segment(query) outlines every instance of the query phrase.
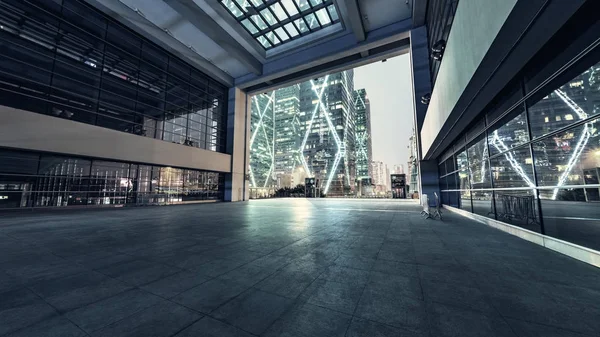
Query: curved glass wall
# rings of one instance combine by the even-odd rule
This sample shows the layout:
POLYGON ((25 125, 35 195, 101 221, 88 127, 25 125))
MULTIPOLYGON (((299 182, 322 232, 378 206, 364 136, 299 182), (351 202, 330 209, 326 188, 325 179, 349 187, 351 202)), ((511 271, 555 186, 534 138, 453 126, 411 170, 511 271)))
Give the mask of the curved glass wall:
POLYGON ((81 1, 75 0, 5 0, 0 3, 0 105, 26 110, 148 137, 219 152, 225 152, 225 142, 227 89, 209 77, 81 1))
POLYGON ((600 118, 600 64, 586 58, 559 75, 570 80, 546 86, 525 99, 525 88, 520 85, 509 90, 511 105, 500 102, 499 106, 512 105, 511 109, 499 112, 493 108, 487 114, 488 125, 480 136, 441 161, 439 168, 443 202, 449 205, 594 249, 600 250, 600 118), (521 92, 520 99, 515 99, 514 92, 521 92), (455 181, 457 185, 451 185, 447 181, 455 181))

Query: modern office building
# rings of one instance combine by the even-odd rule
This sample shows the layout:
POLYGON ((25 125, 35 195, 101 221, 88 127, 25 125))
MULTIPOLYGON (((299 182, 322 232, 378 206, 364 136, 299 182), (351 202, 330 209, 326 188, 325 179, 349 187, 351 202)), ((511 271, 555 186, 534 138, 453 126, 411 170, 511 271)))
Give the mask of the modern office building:
POLYGON ((382 193, 387 192, 390 188, 390 171, 386 163, 379 161, 371 161, 371 168, 373 176, 372 182, 375 186, 375 191, 382 193))
POLYGON ((273 187, 276 183, 275 174, 275 132, 276 128, 275 123, 275 92, 253 95, 251 102, 251 132, 249 145, 250 147, 250 163, 249 167, 250 183, 250 187, 261 188, 273 187))
POLYGON ((302 162, 300 158, 300 147, 303 135, 301 131, 300 108, 300 84, 294 84, 294 85, 279 89, 275 91, 274 100, 274 109, 275 127, 274 131, 275 175, 278 182, 276 187, 292 187, 304 181, 298 174, 294 177, 295 172, 302 169, 302 162))
POLYGON ((391 174, 404 174, 404 165, 402 164, 397 164, 395 165, 394 165, 391 171, 391 174))
POLYGON ((300 131, 309 136, 301 143, 303 167, 320 175, 331 194, 351 190, 356 172, 354 153, 355 112, 350 68, 409 53, 415 118, 419 191, 430 196, 437 193, 448 209, 487 221, 559 251, 587 261, 597 261, 600 246, 598 118, 599 114, 600 2, 593 0, 405 0, 216 1, 152 0, 3 0, 0 6, 0 203, 5 207, 31 207, 173 203, 207 199, 248 200, 250 182, 251 116, 252 97, 301 82, 299 110, 310 123, 299 121, 300 131))
POLYGON ((407 182, 409 189, 409 196, 417 196, 419 191, 418 168, 417 137, 413 128, 413 133, 409 139, 409 149, 410 153, 407 165, 409 177, 407 182))
POLYGON ((354 102, 356 118, 355 123, 355 143, 356 177, 357 181, 364 179, 371 179, 373 176, 371 167, 372 157, 371 121, 371 117, 370 102, 365 89, 354 90, 354 102))
POLYGON ((353 91, 354 82, 352 69, 301 83, 300 88, 300 102, 301 128, 303 136, 301 146, 303 150, 301 159, 308 176, 319 179, 324 195, 344 195, 353 192, 355 185, 356 169, 355 146, 355 128, 356 118, 353 91))

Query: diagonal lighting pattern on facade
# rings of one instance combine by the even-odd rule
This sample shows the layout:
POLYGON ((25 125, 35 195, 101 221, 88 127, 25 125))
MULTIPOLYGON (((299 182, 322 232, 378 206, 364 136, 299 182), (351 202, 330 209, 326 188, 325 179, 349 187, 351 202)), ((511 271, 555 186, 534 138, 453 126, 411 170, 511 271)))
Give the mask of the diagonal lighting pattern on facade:
MULTIPOLYGON (((274 144, 269 144, 269 140, 264 126, 264 119, 270 106, 273 104, 274 100, 275 90, 269 95, 262 94, 263 96, 267 96, 268 100, 263 109, 262 110, 258 99, 258 95, 252 97, 259 115, 259 120, 254 131, 251 136, 250 143, 250 150, 252 147, 260 129, 261 129, 265 137, 265 142, 271 158, 271 165, 268 172, 267 177, 263 186, 265 188, 269 181, 268 177, 271 173, 274 167, 274 144)), ((249 166, 249 170, 252 186, 257 187, 253 170, 251 163, 249 166)))
POLYGON ((269 106, 273 100, 274 98, 274 90, 273 93, 268 97, 268 101, 262 113, 260 111, 260 105, 258 101, 257 96, 253 96, 253 100, 255 101, 257 108, 259 112, 259 121, 257 124, 256 131, 255 129, 251 137, 250 143, 250 147, 252 147, 254 140, 256 136, 257 132, 262 124, 263 118, 269 106))
POLYGON ((509 161, 509 163, 518 175, 526 182, 529 187, 535 188, 535 185, 527 175, 521 166, 515 158, 512 152, 509 151, 511 149, 498 137, 498 129, 493 134, 492 145, 494 145, 499 152, 503 152, 508 151, 504 154, 505 158, 509 161))
MULTIPOLYGON (((560 177, 555 189, 553 191, 552 200, 556 200, 557 195, 559 190, 558 187, 563 186, 566 182, 571 171, 578 161, 592 135, 593 125, 592 121, 585 124, 584 131, 580 137, 574 151, 569 159, 567 166, 563 173, 560 177)), ((555 92, 558 97, 577 114, 580 119, 586 119, 589 115, 565 93, 561 89, 556 89, 555 92)))
MULTIPOLYGON (((324 194, 327 194, 329 188, 335 174, 338 166, 341 159, 345 154, 345 149, 330 118, 328 110, 324 106, 322 99, 323 87, 319 93, 314 81, 312 79, 311 82, 312 90, 316 93, 318 97, 317 108, 320 108, 324 115, 326 119, 329 129, 332 134, 338 150, 337 150, 333 164, 328 178, 324 190, 324 194)), ((327 82, 328 76, 326 76, 323 86, 327 86, 327 82)))
MULTIPOLYGON (((319 93, 315 92, 317 94, 318 102, 314 109, 310 120, 305 133, 303 140, 299 149, 300 158, 305 170, 308 177, 311 177, 310 169, 307 163, 303 152, 314 121, 316 114, 319 110, 319 107, 321 102, 321 98, 327 86, 327 81, 330 75, 326 75, 324 81, 324 82, 319 93)), ((311 84, 313 82, 311 79, 311 84)), ((314 91, 314 84, 313 89, 314 91)))

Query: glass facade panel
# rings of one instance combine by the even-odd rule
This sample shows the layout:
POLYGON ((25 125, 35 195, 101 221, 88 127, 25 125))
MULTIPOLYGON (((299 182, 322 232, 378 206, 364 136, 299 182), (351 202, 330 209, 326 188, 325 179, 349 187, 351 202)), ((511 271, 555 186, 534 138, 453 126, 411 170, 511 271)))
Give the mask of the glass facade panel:
POLYGON ((535 194, 535 190, 502 190, 500 191, 495 191, 495 195, 497 214, 497 219, 518 226, 537 232, 541 232, 538 206, 535 194))
POLYGON ((490 144, 490 151, 491 155, 501 153, 509 150, 514 147, 527 143, 529 139, 528 129, 526 116, 524 111, 520 112, 515 117, 509 116, 510 119, 505 123, 500 122, 501 126, 496 129, 489 132, 488 137, 488 144, 490 144))
POLYGON ((224 196, 224 175, 220 173, 136 164, 51 155, 0 149, 0 208, 45 207, 124 205, 145 205, 182 203, 201 200, 222 200, 224 196))
POLYGON ((598 178, 588 178, 586 183, 586 173, 594 172, 600 165, 600 134, 598 128, 598 123, 600 120, 596 119, 568 130, 543 139, 533 144, 536 170, 538 182, 538 186, 556 186, 557 189, 553 190, 553 200, 558 194, 558 188, 563 186, 588 184, 598 178))
POLYGON ((597 229, 600 224, 600 204, 597 204, 598 187, 592 188, 559 189, 556 194, 556 198, 554 198, 554 191, 549 189, 547 193, 540 193, 541 205, 542 205, 544 226, 546 234, 560 239, 597 250, 600 250, 600 231, 597 229), (594 195, 590 200, 590 191, 594 195))
POLYGON ((542 136, 573 124, 574 122, 585 120, 595 115, 600 114, 600 63, 597 63, 562 86, 553 90, 539 101, 531 105, 529 109, 529 116, 533 138, 542 136))
POLYGON ((490 189, 485 191, 472 191, 472 198, 473 212, 477 214, 492 218, 494 218, 495 214, 493 197, 493 193, 490 189))
POLYGON ((595 51, 547 81, 536 77, 536 83, 542 83, 536 88, 528 88, 529 98, 524 97, 526 83, 524 78, 515 78, 481 113, 481 119, 474 121, 476 132, 468 132, 456 140, 451 148, 444 150, 442 158, 451 158, 439 163, 440 186, 444 203, 472 212, 600 251, 600 117, 600 65, 597 60, 599 50, 597 46, 595 51), (469 134, 478 134, 482 129, 486 137, 472 142, 466 148, 462 145, 469 141, 469 134), (488 124, 485 128, 484 118, 488 124))
POLYGON ((224 115, 227 99, 227 89, 196 69, 125 27, 117 23, 84 2, 75 0, 53 1, 31 1, 7 0, 0 5, 0 63, 0 104, 16 108, 144 136, 221 152, 225 151, 225 119, 224 115), (205 124, 219 131, 209 147, 193 138, 198 138, 198 129, 191 129, 186 117, 186 123, 173 123, 173 116, 186 116, 193 113, 199 107, 211 106, 218 107, 213 114, 207 114, 205 124))
POLYGON ((489 158, 487 146, 485 137, 470 146, 467 151, 469 162, 469 172, 471 188, 476 189, 488 188, 491 187, 490 174, 489 158))
POLYGON ((534 187, 532 161, 529 147, 521 147, 521 148, 509 151, 491 158, 490 163, 494 188, 532 187, 534 187))
POLYGON ((467 211, 472 212, 471 196, 471 192, 468 190, 464 190, 466 191, 460 191, 460 195, 459 206, 462 209, 467 211))

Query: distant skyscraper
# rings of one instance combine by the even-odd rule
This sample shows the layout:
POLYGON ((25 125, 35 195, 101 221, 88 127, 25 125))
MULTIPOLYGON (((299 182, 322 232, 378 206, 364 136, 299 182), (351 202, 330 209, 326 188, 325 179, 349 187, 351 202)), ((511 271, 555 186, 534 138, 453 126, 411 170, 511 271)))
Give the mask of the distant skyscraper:
POLYGON ((400 164, 396 165, 394 165, 392 170, 391 173, 392 174, 404 174, 404 165, 400 164))
POLYGON ((355 142, 356 172, 357 179, 369 178, 373 178, 373 173, 371 168, 372 156, 371 126, 370 103, 365 89, 354 90, 354 103, 356 114, 355 142))
POLYGON ((272 187, 276 184, 274 170, 275 159, 274 142, 274 126, 275 121, 274 114, 274 92, 256 95, 251 98, 251 136, 250 141, 251 159, 250 157, 251 164, 249 169, 250 181, 251 187, 272 187))
POLYGON ((418 184, 417 147, 415 130, 413 128, 413 133, 409 140, 410 155, 408 162, 408 172, 410 175, 410 179, 408 183, 409 185, 409 193, 419 193, 418 184))
POLYGON ((275 174, 278 180, 278 187, 290 187, 295 184, 302 183, 299 181, 293 181, 292 177, 295 170, 302 167, 299 152, 302 134, 300 118, 300 83, 294 85, 276 90, 274 96, 274 148, 275 174))
POLYGON ((373 175, 373 184, 376 185, 376 189, 380 192, 384 192, 390 190, 390 171, 386 164, 380 161, 372 161, 371 163, 373 175))
POLYGON ((300 84, 300 123, 303 136, 301 142, 303 166, 308 176, 315 177, 321 181, 322 190, 325 194, 334 195, 342 195, 351 191, 355 186, 354 182, 356 174, 355 159, 355 109, 353 99, 353 70, 343 72, 330 75, 300 84))
POLYGON ((304 183, 305 176, 318 178, 323 192, 330 195, 344 195, 354 189, 356 176, 355 123, 356 118, 353 86, 353 71, 350 70, 301 83, 252 97, 251 117, 250 162, 250 183, 252 188, 275 187, 288 187, 304 183))

